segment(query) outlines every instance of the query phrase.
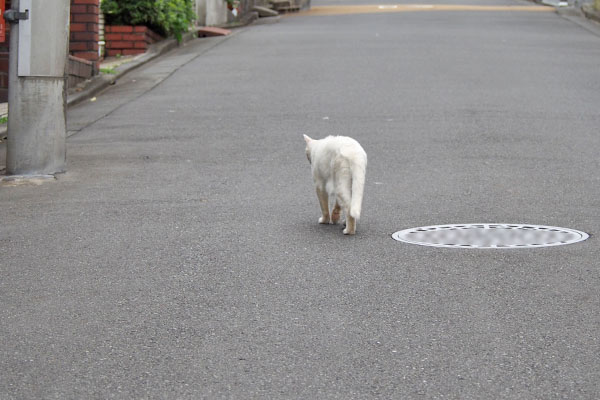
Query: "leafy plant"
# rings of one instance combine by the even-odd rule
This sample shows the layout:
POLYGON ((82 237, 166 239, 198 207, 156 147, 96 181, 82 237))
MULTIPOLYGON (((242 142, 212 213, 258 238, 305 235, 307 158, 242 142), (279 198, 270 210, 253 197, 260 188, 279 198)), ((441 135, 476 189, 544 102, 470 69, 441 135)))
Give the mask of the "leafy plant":
POLYGON ((156 32, 164 36, 174 35, 180 42, 182 38, 182 34, 188 30, 189 26, 196 18, 193 8, 193 0, 103 0, 101 3, 101 9, 105 16, 107 25, 144 25, 156 32))
POLYGON ((174 35, 180 43, 181 42, 183 33, 188 31, 190 23, 196 19, 196 16, 193 10, 192 0, 158 0, 157 2, 164 11, 162 18, 162 22, 167 32, 174 35))

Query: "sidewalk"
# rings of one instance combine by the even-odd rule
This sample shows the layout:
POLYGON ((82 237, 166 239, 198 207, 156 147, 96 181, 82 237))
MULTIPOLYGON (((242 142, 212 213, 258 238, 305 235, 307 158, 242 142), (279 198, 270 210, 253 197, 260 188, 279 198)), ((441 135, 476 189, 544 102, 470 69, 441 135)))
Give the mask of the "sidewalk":
MULTIPOLYGON (((131 71, 168 52, 196 38, 198 30, 194 29, 183 36, 182 43, 179 45, 176 39, 172 38, 153 44, 147 52, 136 56, 129 56, 118 58, 113 58, 107 59, 100 64, 101 70, 111 70, 111 73, 101 73, 75 88, 68 88, 67 106, 73 106, 92 97, 108 87, 131 71)), ((6 143, 7 125, 5 120, 0 126, 0 175, 4 174, 6 167, 6 143)), ((0 119, 4 117, 8 117, 8 103, 0 103, 0 119)))
MULTIPOLYGON (((192 40, 203 40, 204 38, 198 36, 199 31, 208 27, 198 27, 184 35, 180 44, 173 38, 166 39, 150 46, 149 50, 145 53, 133 56, 115 57, 108 58, 101 62, 100 67, 101 73, 82 84, 68 90, 67 105, 71 107, 90 99, 109 87, 129 73, 177 48, 185 45, 192 40)), ((5 173, 6 165, 6 144, 7 124, 5 120, 8 116, 8 103, 0 103, 0 176, 5 173)), ((246 26, 252 24, 264 24, 279 22, 280 16, 272 17, 262 17, 258 19, 251 19, 243 23, 226 26, 232 29, 246 26)), ((231 34, 231 30, 221 29, 227 35, 231 34)))
POLYGON ((177 47, 183 45, 198 36, 198 27, 192 31, 185 34, 182 39, 181 45, 173 38, 166 39, 160 42, 153 44, 146 53, 134 56, 126 56, 118 58, 114 57, 108 58, 101 62, 100 67, 101 70, 111 70, 111 73, 101 73, 90 80, 82 87, 70 88, 68 94, 67 105, 72 106, 84 100, 92 97, 112 84, 117 80, 129 72, 164 54, 177 47))

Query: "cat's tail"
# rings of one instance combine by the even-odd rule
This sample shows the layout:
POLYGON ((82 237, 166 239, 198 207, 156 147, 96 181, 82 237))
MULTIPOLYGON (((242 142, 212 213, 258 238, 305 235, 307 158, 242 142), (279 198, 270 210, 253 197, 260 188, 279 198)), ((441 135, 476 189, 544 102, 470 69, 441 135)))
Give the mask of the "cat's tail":
POLYGON ((350 215, 354 218, 358 220, 360 218, 362 203, 366 171, 366 163, 367 165, 366 154, 364 159, 355 160, 352 167, 351 203, 350 206, 350 215))

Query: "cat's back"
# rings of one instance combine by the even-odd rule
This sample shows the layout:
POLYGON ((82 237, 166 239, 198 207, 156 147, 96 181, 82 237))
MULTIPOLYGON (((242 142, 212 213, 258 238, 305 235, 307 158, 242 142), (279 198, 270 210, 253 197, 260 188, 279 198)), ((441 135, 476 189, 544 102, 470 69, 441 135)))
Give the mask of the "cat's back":
POLYGON ((339 151, 345 148, 352 149, 360 150, 364 151, 359 143, 354 139, 350 137, 344 136, 329 136, 323 139, 323 146, 329 150, 335 150, 339 151))
POLYGON ((329 136, 323 140, 325 140, 325 145, 328 149, 330 154, 348 159, 362 159, 366 164, 366 153, 358 141, 350 137, 344 136, 329 136))

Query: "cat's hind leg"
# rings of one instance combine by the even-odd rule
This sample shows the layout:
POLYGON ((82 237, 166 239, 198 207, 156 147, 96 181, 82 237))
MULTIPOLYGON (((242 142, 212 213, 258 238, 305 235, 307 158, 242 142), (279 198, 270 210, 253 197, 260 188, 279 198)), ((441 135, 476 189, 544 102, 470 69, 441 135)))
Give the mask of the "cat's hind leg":
POLYGON ((345 179, 340 179, 337 188, 337 195, 336 204, 340 205, 344 212, 346 220, 346 226, 343 232, 346 235, 351 235, 355 234, 356 224, 356 220, 350 215, 351 197, 351 179, 347 178, 345 179))
POLYGON ((330 224, 329 205, 328 194, 326 190, 317 187, 316 191, 322 213, 322 217, 318 219, 320 224, 330 224))
POLYGON ((339 222, 341 215, 341 207, 337 201, 336 200, 335 205, 331 213, 331 222, 332 224, 336 224, 339 222))
POLYGON ((342 232, 346 235, 354 235, 356 231, 356 219, 351 216, 347 212, 346 219, 346 228, 342 232))

